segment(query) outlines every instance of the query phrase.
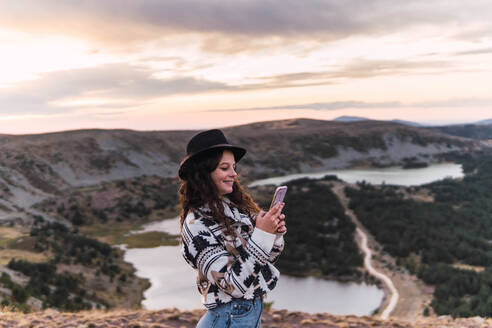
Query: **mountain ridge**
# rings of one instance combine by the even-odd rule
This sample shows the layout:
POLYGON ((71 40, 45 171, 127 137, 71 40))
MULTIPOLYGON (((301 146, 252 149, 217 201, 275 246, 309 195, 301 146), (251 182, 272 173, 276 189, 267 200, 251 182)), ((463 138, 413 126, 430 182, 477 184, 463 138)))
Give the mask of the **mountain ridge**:
MULTIPOLYGON (((38 215, 49 221, 55 220, 44 213, 37 212, 32 206, 48 198, 69 193, 71 189, 124 179, 153 175, 166 178, 175 178, 178 166, 185 154, 186 143, 198 130, 172 131, 149 131, 87 129, 53 133, 23 136, 0 136, 0 218, 28 217, 38 215)), ((485 147, 481 142, 390 122, 381 121, 337 122, 301 118, 288 120, 257 122, 251 124, 222 128, 230 142, 247 148, 248 152, 239 165, 243 180, 247 181, 279 175, 303 172, 312 172, 356 166, 388 166, 438 162, 443 160, 443 155, 454 152, 464 152, 485 147)))
MULTIPOLYGON (((175 209, 177 184, 176 171, 185 153, 186 143, 198 130, 174 131, 149 131, 86 129, 26 136, 0 136, 0 219, 3 224, 20 230, 23 235, 8 241, 19 252, 29 250, 32 257, 39 252, 33 246, 56 253, 54 257, 69 263, 87 262, 89 271, 85 272, 86 277, 80 280, 81 287, 85 282, 97 280, 97 272, 107 272, 105 280, 116 278, 111 288, 124 292, 137 294, 142 290, 131 290, 134 276, 130 268, 120 269, 98 259, 92 260, 88 246, 105 251, 105 247, 80 235, 85 233, 92 238, 107 238, 100 233, 115 234, 133 230, 150 220, 164 219, 165 213, 177 213, 175 209), (78 234, 85 224, 94 224, 92 231, 78 234), (62 231, 65 239, 56 241, 56 231, 62 231), (42 223, 63 223, 44 226, 42 223), (83 189, 93 191, 77 193, 83 189)), ((308 119, 287 120, 262 122, 222 128, 231 143, 247 147, 248 152, 239 165, 243 181, 291 173, 320 171, 326 169, 361 165, 372 166, 402 165, 410 161, 430 163, 442 161, 444 155, 455 152, 465 152, 483 147, 479 142, 463 138, 448 136, 427 130, 384 121, 366 121, 346 123, 308 119)), ((36 264, 16 263, 17 267, 23 267, 27 273, 36 264)), ((120 263, 121 256, 114 253, 115 263, 120 263)), ((139 283, 140 288, 144 288, 145 283, 139 283)))
MULTIPOLYGON (((284 173, 294 173, 347 167, 364 163, 384 165, 403 164, 404 157, 418 157, 423 161, 432 161, 435 155, 454 151, 480 147, 478 143, 462 138, 448 136, 426 130, 383 121, 364 121, 347 123, 306 119, 260 122, 223 128, 231 143, 243 145, 248 148, 248 154, 241 163, 245 174, 266 176, 284 173)), ((9 182, 8 176, 17 176, 22 189, 32 189, 37 194, 47 193, 53 194, 72 187, 95 184, 106 181, 152 174, 164 177, 175 177, 178 166, 184 155, 185 143, 199 130, 167 131, 149 131, 86 129, 24 136, 0 136, 0 184, 9 189, 14 185, 9 182)))
POLYGON ((482 120, 474 123, 474 124, 481 125, 488 125, 492 124, 492 119, 485 119, 487 120, 482 120))

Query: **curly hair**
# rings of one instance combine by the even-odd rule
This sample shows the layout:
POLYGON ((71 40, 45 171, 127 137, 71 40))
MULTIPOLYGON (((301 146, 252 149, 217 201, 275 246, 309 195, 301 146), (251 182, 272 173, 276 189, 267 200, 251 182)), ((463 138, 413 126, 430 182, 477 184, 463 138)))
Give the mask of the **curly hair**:
MULTIPOLYGON (((189 212, 202 206, 208 205, 212 213, 212 217, 221 225, 225 226, 227 234, 233 234, 230 225, 229 220, 225 214, 223 204, 217 187, 211 178, 211 174, 218 166, 225 149, 214 149, 187 161, 185 171, 185 177, 181 180, 181 184, 179 190, 179 196, 181 208, 180 225, 182 227, 185 219, 189 212)), ((242 211, 251 215, 259 213, 260 209, 249 194, 244 190, 236 177, 233 186, 233 191, 225 196, 242 211)))

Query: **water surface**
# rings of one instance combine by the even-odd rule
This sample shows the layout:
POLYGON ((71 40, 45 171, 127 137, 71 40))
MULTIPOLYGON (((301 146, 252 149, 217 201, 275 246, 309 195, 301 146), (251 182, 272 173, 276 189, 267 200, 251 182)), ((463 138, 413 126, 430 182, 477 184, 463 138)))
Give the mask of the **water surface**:
MULTIPOLYGON (((273 308, 310 312, 325 312, 344 315, 371 315, 380 305, 384 295, 383 291, 372 285, 331 281, 311 277, 299 278, 281 275, 278 285, 268 296, 267 301, 273 301, 273 308)), ((154 310, 169 307, 176 307, 183 310, 201 308, 200 296, 195 285, 196 273, 186 264, 179 251, 179 246, 162 246, 157 248, 143 249, 128 249, 125 254, 125 260, 134 264, 137 270, 136 274, 141 277, 149 278, 152 285, 144 294, 145 299, 142 304, 147 309, 154 310)), ((250 186, 273 184, 278 185, 294 179, 306 177, 316 179, 322 178, 326 175, 337 175, 339 179, 352 183, 363 180, 373 184, 419 185, 446 178, 460 178, 464 176, 460 165, 446 163, 431 165, 427 168, 413 169, 403 169, 399 167, 395 167, 380 169, 359 169, 333 170, 316 173, 297 174, 255 181, 250 186)), ((174 218, 145 225, 142 231, 162 231, 173 234, 179 234, 179 218, 174 218)))
POLYGON ((280 185, 289 181, 302 178, 320 179, 327 175, 335 175, 340 179, 349 183, 355 183, 361 181, 365 181, 372 184, 386 184, 410 186, 420 185, 436 181, 447 178, 462 178, 464 175, 461 165, 453 163, 443 163, 439 164, 432 164, 425 168, 409 169, 404 169, 400 167, 376 168, 356 169, 330 170, 321 172, 293 174, 265 179, 255 181, 249 185, 251 187, 271 184, 276 185, 280 185))
MULTIPOLYGON (((272 308, 315 313, 320 312, 329 312, 335 314, 369 315, 378 308, 384 295, 382 290, 373 285, 330 281, 312 277, 300 278, 281 275, 278 285, 268 296, 266 301, 273 302, 272 308)), ((180 253, 179 246, 161 246, 156 248, 140 249, 128 249, 125 254, 125 261, 132 263, 136 267, 138 276, 150 279, 151 286, 144 294, 145 300, 141 303, 146 309, 153 310, 169 307, 176 307, 183 310, 188 310, 202 307, 199 294, 195 285, 196 277, 196 272, 185 262, 180 253)), ((173 234, 179 233, 179 218, 174 218, 145 225, 142 232, 151 231, 162 231, 173 234)))

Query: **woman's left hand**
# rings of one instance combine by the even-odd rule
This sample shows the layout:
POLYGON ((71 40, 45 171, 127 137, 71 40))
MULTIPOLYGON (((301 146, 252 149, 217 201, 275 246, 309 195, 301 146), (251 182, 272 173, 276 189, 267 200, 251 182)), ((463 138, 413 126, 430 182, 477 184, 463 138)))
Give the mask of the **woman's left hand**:
POLYGON ((272 234, 277 233, 280 226, 280 223, 284 222, 285 215, 281 214, 282 209, 285 203, 278 203, 272 207, 268 212, 262 211, 257 215, 256 220, 256 228, 272 234))
POLYGON ((282 234, 287 232, 287 229, 285 223, 285 215, 283 214, 282 213, 279 217, 279 221, 277 231, 275 232, 279 233, 283 233, 282 234))

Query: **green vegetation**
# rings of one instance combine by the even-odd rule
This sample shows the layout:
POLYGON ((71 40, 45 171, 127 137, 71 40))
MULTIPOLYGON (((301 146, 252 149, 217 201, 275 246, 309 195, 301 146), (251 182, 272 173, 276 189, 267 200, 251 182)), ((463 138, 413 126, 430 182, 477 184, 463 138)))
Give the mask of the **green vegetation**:
POLYGON ((76 311, 90 309, 92 308, 91 304, 82 300, 86 293, 84 289, 80 286, 80 278, 67 272, 60 274, 56 273, 56 266, 54 262, 42 263, 32 263, 25 261, 12 259, 7 267, 13 270, 19 271, 30 277, 28 284, 24 288, 19 285, 14 286, 13 293, 13 299, 20 304, 25 303, 29 296, 33 296, 43 300, 43 308, 55 307, 62 310, 71 311, 76 311))
POLYGON ((29 307, 25 303, 28 298, 28 294, 22 286, 12 281, 10 276, 6 273, 2 272, 0 279, 0 284, 2 287, 10 289, 12 293, 10 300, 6 298, 3 299, 0 305, 4 307, 8 306, 15 310, 19 310, 25 312, 29 312, 29 307))
MULTIPOLYGON (((289 122, 267 122, 251 125, 231 131, 233 136, 236 135, 234 142, 238 144, 248 145, 248 154, 239 166, 243 166, 245 175, 251 180, 290 173, 320 169, 327 163, 326 159, 342 155, 346 151, 354 150, 362 154, 367 154, 372 150, 379 150, 384 153, 400 143, 409 143, 423 147, 435 145, 444 153, 453 149, 471 147, 471 142, 428 131, 426 129, 410 127, 390 122, 364 121, 351 123, 331 122, 300 119, 289 122)), ((399 161, 390 162, 385 155, 373 156, 369 160, 363 156, 353 162, 352 165, 371 165, 375 166, 403 164, 399 161)), ((407 156, 419 156, 423 153, 416 148, 407 156)), ((422 166, 426 159, 408 164, 422 166)), ((433 158, 440 155, 428 155, 433 158)))
MULTIPOLYGON (((301 179, 288 183, 289 190, 285 200, 286 205, 284 209, 288 230, 285 236, 286 244, 285 248, 277 263, 278 267, 283 273, 295 275, 315 275, 329 277, 360 279, 361 275, 359 269, 363 262, 362 257, 354 240, 355 226, 345 214, 342 206, 332 192, 328 180, 316 181, 305 179, 301 179)), ((265 208, 269 206, 273 191, 263 190, 262 195, 257 199, 264 200, 259 203, 265 208)))
POLYGON ((55 217, 68 220, 77 226, 82 226, 105 223, 113 224, 126 222, 137 223, 143 223, 172 216, 178 213, 177 207, 178 199, 177 195, 178 181, 174 178, 165 178, 154 176, 142 176, 129 179, 103 183, 98 186, 77 188, 65 196, 54 197, 36 205, 36 208, 55 217))
MULTIPOLYGON (((144 223, 177 215, 177 179, 152 176, 143 176, 134 178, 103 183, 100 185, 77 188, 66 194, 54 197, 34 206, 39 210, 62 221, 67 220, 73 224, 73 228, 59 223, 45 223, 42 216, 34 216, 30 235, 14 235, 5 228, 0 232, 11 234, 2 242, 12 256, 7 265, 12 269, 22 272, 30 278, 26 286, 11 286, 16 294, 3 303, 25 310, 30 309, 23 296, 27 299, 31 296, 40 299, 44 307, 53 307, 63 310, 75 311, 97 307, 109 308, 117 305, 136 306, 141 299, 141 291, 148 287, 146 283, 135 277, 133 267, 123 261, 122 251, 110 246, 116 244, 126 244, 130 247, 154 247, 162 245, 177 245, 177 238, 164 233, 156 232, 128 235, 129 231, 136 230, 144 223)), ((106 165, 101 161, 99 169, 106 165)))
MULTIPOLYGON (((350 205, 360 220, 383 246, 385 251, 397 258, 398 262, 417 274, 425 282, 436 286, 432 305, 436 314, 451 314, 455 316, 492 316, 492 301, 489 297, 492 286, 492 223, 492 154, 465 155, 461 158, 467 176, 461 181, 447 179, 421 187, 429 189, 435 199, 434 203, 422 202, 405 198, 399 188, 392 186, 375 187, 365 183, 359 184, 360 190, 348 189, 347 194, 351 200, 350 205), (465 269, 461 269, 456 264, 485 267, 484 271, 465 269)), ((412 188, 407 188, 407 192, 412 192, 412 188)))
POLYGON ((41 300, 44 308, 53 307, 68 311, 75 311, 90 309, 94 306, 107 308, 111 307, 111 302, 103 297, 105 289, 111 289, 116 288, 122 294, 133 291, 124 288, 134 279, 133 272, 128 271, 123 264, 121 252, 105 243, 80 235, 76 229, 71 229, 59 223, 45 223, 39 220, 31 230, 30 237, 24 237, 23 244, 17 247, 31 248, 37 251, 52 254, 52 258, 47 262, 35 263, 24 260, 12 259, 8 264, 9 268, 20 272, 29 277, 28 283, 24 286, 15 284, 5 277, 0 281, 5 287, 10 288, 13 292, 11 304, 26 307, 25 302, 31 295, 41 300), (101 290, 95 291, 87 288, 87 284, 94 284, 94 279, 104 283, 98 285, 101 290), (85 269, 71 270, 69 268, 78 266, 85 269))
MULTIPOLYGON (((273 138, 259 141, 255 138, 248 138, 244 137, 240 139, 240 143, 252 145, 252 153, 256 152, 258 156, 255 160, 247 159, 244 164, 249 165, 260 165, 271 169, 270 175, 279 175, 285 172, 300 171, 301 169, 300 164, 309 165, 316 167, 322 164, 320 159, 324 159, 337 156, 340 148, 352 148, 357 151, 365 153, 374 148, 386 150, 387 149, 383 134, 379 132, 368 133, 362 137, 349 135, 342 131, 338 134, 322 132, 315 132, 307 134, 293 134, 279 131, 273 138), (263 154, 268 154, 268 156, 263 156, 263 154)), ((253 170, 247 173, 250 178, 260 178, 260 175, 253 170)))
POLYGON ((138 230, 141 224, 136 222, 135 223, 125 222, 119 222, 118 224, 110 223, 99 223, 88 225, 78 227, 80 233, 84 235, 112 245, 117 245, 121 244, 121 242, 130 231, 138 230))
POLYGON ((179 245, 179 235, 171 235, 165 232, 151 231, 149 232, 141 233, 137 233, 123 236, 116 242, 119 244, 126 244, 128 248, 151 248, 161 246, 175 246, 179 245))
POLYGON ((490 297, 492 290, 491 286, 492 282, 492 268, 490 267, 481 272, 476 272, 472 270, 459 270, 442 263, 429 265, 423 267, 417 276, 427 283, 435 285, 436 289, 434 293, 434 298, 431 304, 437 314, 451 314, 455 317, 466 317, 475 316, 490 317, 492 313, 492 298, 490 297))
POLYGON ((425 162, 420 161, 420 160, 415 157, 411 157, 409 158, 405 158, 404 160, 403 169, 409 169, 424 168, 428 166, 429 165, 425 162))

